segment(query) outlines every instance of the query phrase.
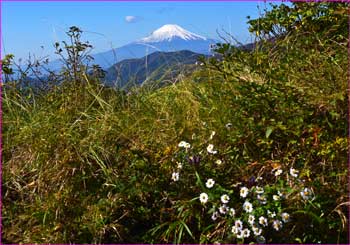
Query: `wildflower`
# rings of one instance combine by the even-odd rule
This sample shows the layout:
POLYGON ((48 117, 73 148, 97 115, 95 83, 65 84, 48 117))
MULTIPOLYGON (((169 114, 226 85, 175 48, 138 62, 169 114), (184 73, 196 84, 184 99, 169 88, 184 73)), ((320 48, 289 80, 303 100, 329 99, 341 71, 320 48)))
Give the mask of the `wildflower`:
POLYGON ((299 171, 293 168, 290 168, 290 172, 291 176, 295 177, 299 177, 298 176, 299 171))
POLYGON ((266 227, 268 224, 267 218, 263 217, 265 216, 260 216, 259 219, 259 224, 260 224, 266 227))
POLYGON ((305 200, 309 200, 312 196, 312 191, 308 188, 303 188, 305 189, 301 192, 300 193, 303 199, 305 200))
POLYGON ((273 200, 275 201, 279 201, 280 200, 280 196, 278 195, 273 195, 273 200))
POLYGON ((276 177, 282 174, 283 170, 282 172, 282 169, 277 169, 274 174, 275 174, 276 177))
POLYGON ((214 186, 215 182, 213 179, 208 179, 206 183, 206 187, 208 188, 212 188, 214 186))
POLYGON ((180 169, 182 169, 183 166, 182 163, 178 162, 177 164, 177 168, 180 169))
POLYGON ((221 196, 221 202, 225 204, 229 202, 230 199, 228 195, 225 194, 221 196))
POLYGON ((256 240, 258 244, 262 244, 266 243, 266 240, 264 236, 258 236, 256 239, 256 240))
POLYGON ((249 201, 245 201, 244 205, 243 203, 243 208, 247 213, 251 213, 253 211, 253 207, 251 203, 249 201))
POLYGON ((248 195, 249 191, 249 189, 245 187, 242 187, 240 190, 240 196, 244 198, 248 195))
POLYGON ((236 220, 235 223, 235 227, 237 227, 240 231, 243 227, 243 224, 241 220, 236 220))
POLYGON ((213 144, 209 144, 207 148, 208 153, 212 154, 216 154, 218 152, 213 150, 214 149, 214 145, 213 144))
POLYGON ((228 129, 230 129, 232 127, 232 123, 228 123, 224 126, 228 129))
POLYGON ((244 237, 243 231, 241 230, 240 229, 238 235, 237 233, 237 238, 240 239, 244 237))
POLYGON ((203 204, 207 203, 208 199, 208 195, 205 193, 201 193, 200 196, 200 202, 203 204))
POLYGON ((281 214, 282 220, 282 221, 286 223, 287 222, 289 221, 290 215, 287 213, 285 212, 281 214))
POLYGON ((235 213, 235 209, 234 208, 230 208, 229 211, 229 215, 232 217, 234 217, 236 212, 235 213))
POLYGON ((179 173, 177 172, 173 172, 172 174, 172 178, 171 179, 175 182, 179 180, 179 173))
POLYGON ((187 149, 191 147, 191 145, 185 141, 182 141, 177 145, 181 148, 186 148, 187 149))
POLYGON ((211 219, 214 221, 219 217, 219 213, 216 211, 212 214, 211 219))
POLYGON ((212 131, 210 136, 210 140, 212 140, 216 133, 215 131, 212 131))
POLYGON ((231 230, 234 235, 237 235, 240 231, 240 230, 237 226, 233 226, 231 230))
POLYGON ((276 215, 276 213, 274 212, 269 211, 271 210, 267 210, 267 213, 270 218, 274 218, 276 215))
POLYGON ((255 190, 255 191, 257 194, 261 194, 264 193, 264 189, 261 187, 257 186, 255 190))
POLYGON ((263 205, 267 203, 267 200, 265 196, 263 195, 257 195, 257 198, 262 205, 263 203, 263 205))
POLYGON ((257 227, 253 227, 252 229, 255 236, 257 236, 261 235, 262 231, 262 229, 257 227))
POLYGON ((223 205, 219 207, 219 212, 222 214, 226 214, 228 211, 228 207, 225 205, 223 205))
POLYGON ((218 165, 221 165, 222 163, 223 162, 219 159, 214 162, 218 165))
POLYGON ((253 215, 249 215, 248 219, 248 223, 251 225, 253 225, 255 220, 255 217, 253 215))
POLYGON ((274 220, 272 225, 275 230, 278 231, 282 228, 282 222, 278 220, 274 220))
POLYGON ((243 237, 248 238, 250 235, 250 230, 246 228, 247 229, 242 230, 243 236, 243 237))

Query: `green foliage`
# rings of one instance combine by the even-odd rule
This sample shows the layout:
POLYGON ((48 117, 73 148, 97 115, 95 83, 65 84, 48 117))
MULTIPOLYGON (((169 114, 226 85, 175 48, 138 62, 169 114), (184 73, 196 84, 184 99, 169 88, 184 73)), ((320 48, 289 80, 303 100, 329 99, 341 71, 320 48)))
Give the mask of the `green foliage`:
MULTIPOLYGON (((60 44, 58 41, 54 45, 56 52, 61 58, 65 66, 64 72, 65 76, 69 77, 73 81, 80 81, 83 79, 79 76, 83 73, 87 72, 87 62, 93 59, 89 54, 92 48, 88 41, 83 43, 81 40, 82 30, 75 26, 71 26, 66 33, 69 38, 69 42, 63 41, 62 40, 63 46, 62 48, 60 44), (66 54, 63 53, 65 50, 66 54)), ((93 70, 100 76, 100 68, 95 66, 93 70)))
POLYGON ((2 70, 3 74, 8 75, 14 74, 13 73, 13 69, 11 67, 12 61, 14 57, 15 56, 11 54, 7 54, 9 55, 6 55, 4 59, 1 62, 2 70))
POLYGON ((3 108, 3 200, 2 219, 4 243, 244 243, 248 242, 285 243, 348 243, 348 227, 347 105, 346 78, 348 32, 344 25, 344 3, 294 3, 292 7, 281 5, 264 14, 259 20, 250 20, 252 32, 259 30, 260 40, 251 51, 224 44, 216 46, 217 56, 202 61, 205 65, 180 82, 154 90, 147 87, 133 87, 127 92, 101 85, 99 78, 104 76, 97 66, 91 74, 83 61, 91 47, 80 42, 81 30, 73 27, 68 32, 71 43, 63 43, 63 48, 56 50, 68 61, 63 82, 42 92, 21 86, 16 81, 3 84, 2 104, 3 108), (249 237, 241 237, 231 229, 239 218, 250 231, 249 237), (223 204, 235 209, 235 216, 221 212, 223 204), (243 206, 246 200, 254 206, 250 214, 243 206), (268 219, 268 226, 264 226, 257 221, 262 215, 268 219), (248 223, 253 218, 248 215, 254 215, 256 228, 248 223), (225 204, 224 193, 231 199, 225 204), (209 178, 216 182, 211 186, 209 178), (243 186, 248 188, 245 196, 243 186), (282 223, 282 229, 275 230, 282 223))

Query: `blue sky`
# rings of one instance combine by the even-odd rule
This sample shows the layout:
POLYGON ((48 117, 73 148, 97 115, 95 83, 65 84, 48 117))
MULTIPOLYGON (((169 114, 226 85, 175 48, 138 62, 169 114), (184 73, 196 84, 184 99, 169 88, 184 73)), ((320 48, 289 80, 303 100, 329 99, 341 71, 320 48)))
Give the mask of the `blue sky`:
POLYGON ((247 29, 246 16, 249 15, 253 18, 259 16, 258 4, 261 10, 269 4, 262 2, 133 2, 30 2, 13 2, 7 1, 2 3, 2 32, 1 37, 2 47, 1 54, 12 53, 18 58, 27 58, 29 53, 34 54, 38 57, 49 55, 54 58, 53 42, 65 40, 65 32, 72 25, 80 27, 84 32, 83 41, 88 40, 94 47, 94 53, 104 51, 121 46, 146 36, 156 29, 165 24, 177 24, 190 31, 211 38, 218 38, 216 31, 224 29, 244 43, 252 41, 247 29))

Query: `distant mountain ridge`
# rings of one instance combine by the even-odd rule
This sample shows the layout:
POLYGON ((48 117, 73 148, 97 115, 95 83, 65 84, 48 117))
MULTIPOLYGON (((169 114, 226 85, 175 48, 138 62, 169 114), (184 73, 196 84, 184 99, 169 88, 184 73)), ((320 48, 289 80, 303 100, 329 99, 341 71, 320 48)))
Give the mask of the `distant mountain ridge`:
MULTIPOLYGON (((183 50, 187 50, 201 54, 211 54, 210 46, 218 42, 217 40, 207 38, 191 32, 175 24, 167 24, 154 31, 148 36, 125 45, 105 52, 96 53, 91 55, 94 59, 92 63, 99 65, 104 69, 107 69, 118 62, 127 59, 141 58, 155 52, 173 52, 183 50)), ((59 70, 63 64, 59 60, 55 60, 50 62, 48 67, 52 70, 59 70)))
POLYGON ((92 55, 94 59, 94 63, 98 64, 103 68, 107 68, 116 63, 125 59, 140 58, 145 56, 154 52, 173 52, 183 50, 188 50, 196 53, 205 54, 211 53, 210 46, 218 42, 217 40, 206 38, 194 33, 190 32, 175 24, 167 24, 152 32, 151 35, 110 51, 105 52, 92 55))
POLYGON ((145 83, 157 81, 161 82, 169 81, 174 82, 179 75, 190 71, 194 69, 192 65, 196 64, 199 57, 204 55, 185 50, 172 52, 159 52, 159 51, 138 59, 127 59, 122 61, 107 69, 107 71, 104 83, 109 86, 114 86, 123 87, 129 84, 136 85, 140 85, 145 83))

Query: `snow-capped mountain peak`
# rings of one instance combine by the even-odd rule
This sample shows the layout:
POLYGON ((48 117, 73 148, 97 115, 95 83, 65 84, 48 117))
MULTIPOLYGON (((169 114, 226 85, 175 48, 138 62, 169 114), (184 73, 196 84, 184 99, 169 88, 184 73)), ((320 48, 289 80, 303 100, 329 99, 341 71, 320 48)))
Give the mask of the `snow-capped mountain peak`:
POLYGON ((166 24, 161 27, 153 32, 152 33, 151 35, 141 39, 140 41, 143 42, 154 42, 171 41, 176 38, 182 39, 187 41, 190 40, 208 40, 204 37, 196 34, 186 30, 179 26, 174 24, 166 24))

